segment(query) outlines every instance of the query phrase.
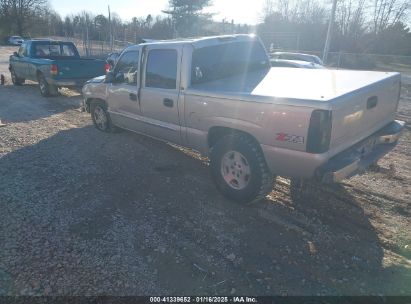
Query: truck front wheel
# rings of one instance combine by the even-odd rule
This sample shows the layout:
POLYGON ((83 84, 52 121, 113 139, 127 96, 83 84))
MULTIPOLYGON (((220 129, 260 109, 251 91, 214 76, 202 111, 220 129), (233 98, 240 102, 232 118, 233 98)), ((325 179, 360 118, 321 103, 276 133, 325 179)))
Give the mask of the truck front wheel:
POLYGON ((116 131, 116 127, 112 124, 110 116, 104 103, 99 101, 93 101, 90 105, 90 112, 92 119, 93 123, 97 129, 101 131, 110 133, 116 131))
POLYGON ((250 203, 262 199, 273 189, 274 183, 274 177, 268 168, 262 152, 257 145, 249 136, 241 134, 235 134, 226 136, 219 140, 212 148, 210 152, 210 166, 213 179, 218 189, 229 199, 241 203, 250 203))

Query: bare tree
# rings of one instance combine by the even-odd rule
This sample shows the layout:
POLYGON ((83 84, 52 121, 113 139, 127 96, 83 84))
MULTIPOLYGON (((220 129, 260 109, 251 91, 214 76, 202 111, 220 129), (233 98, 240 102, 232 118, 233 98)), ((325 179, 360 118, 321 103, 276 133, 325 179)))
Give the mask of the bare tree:
POLYGON ((265 0, 264 3, 262 11, 262 20, 266 20, 264 19, 272 15, 275 11, 275 7, 274 0, 265 0))
POLYGON ((0 0, 1 13, 12 26, 19 35, 23 35, 30 26, 34 16, 43 10, 47 8, 48 0, 0 0))
POLYGON ((411 5, 409 0, 373 0, 373 10, 372 15, 373 29, 374 33, 378 33, 384 30, 400 21, 402 21, 411 5))
POLYGON ((337 11, 336 22, 342 36, 354 38, 358 38, 364 33, 365 29, 365 23, 364 8, 365 0, 340 0, 337 7, 337 11))
POLYGON ((91 55, 90 34, 90 29, 92 22, 95 18, 91 13, 86 11, 82 11, 79 16, 80 18, 80 24, 83 30, 83 47, 87 56, 91 55))
POLYGON ((323 22, 325 18, 326 13, 324 7, 317 2, 316 0, 304 0, 299 2, 299 5, 296 10, 297 12, 297 16, 296 14, 297 20, 298 20, 302 23, 314 23, 323 22))
POLYGON ((278 0, 277 5, 275 10, 286 20, 293 22, 300 23, 314 23, 323 21, 325 15, 325 11, 323 6, 319 4, 319 2, 315 0, 278 0))
POLYGON ((277 8, 276 9, 279 14, 285 18, 285 19, 290 20, 290 1, 288 0, 278 0, 277 4, 277 8))

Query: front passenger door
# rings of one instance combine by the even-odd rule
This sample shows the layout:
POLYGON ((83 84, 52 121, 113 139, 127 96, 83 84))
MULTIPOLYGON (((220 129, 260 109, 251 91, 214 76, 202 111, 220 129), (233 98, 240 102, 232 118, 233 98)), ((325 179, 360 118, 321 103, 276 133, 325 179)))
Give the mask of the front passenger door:
POLYGON ((119 59, 113 71, 114 77, 114 81, 108 86, 107 93, 107 100, 109 107, 109 111, 114 124, 126 129, 132 130, 138 132, 144 132, 144 124, 140 121, 141 115, 140 106, 138 98, 139 70, 140 54, 140 50, 130 50, 123 53, 119 59))

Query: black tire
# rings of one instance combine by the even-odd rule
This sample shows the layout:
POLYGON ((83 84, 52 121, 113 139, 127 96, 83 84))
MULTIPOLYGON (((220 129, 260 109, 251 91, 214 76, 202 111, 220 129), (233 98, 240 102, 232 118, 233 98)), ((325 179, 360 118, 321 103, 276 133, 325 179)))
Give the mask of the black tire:
POLYGON ((115 127, 112 123, 109 113, 107 112, 107 108, 104 102, 98 101, 93 101, 90 105, 90 112, 94 126, 100 131, 109 133, 113 133, 117 131, 117 127, 115 127))
POLYGON ((246 135, 242 134, 227 135, 221 139, 211 148, 210 155, 210 167, 214 182, 219 190, 230 200, 241 203, 252 203, 264 198, 273 189, 275 180, 273 175, 268 168, 263 153, 253 139, 246 135), (227 162, 233 161, 233 166, 227 165, 227 162), (238 164, 234 159, 239 159, 238 164), (232 172, 230 170, 238 170, 232 172))
POLYGON ((19 78, 15 72, 14 69, 10 69, 11 77, 13 85, 20 86, 23 84, 24 84, 25 80, 24 78, 19 78))
POLYGON ((58 91, 57 87, 48 83, 44 76, 42 74, 38 74, 38 81, 40 92, 43 97, 48 97, 57 95, 58 91))

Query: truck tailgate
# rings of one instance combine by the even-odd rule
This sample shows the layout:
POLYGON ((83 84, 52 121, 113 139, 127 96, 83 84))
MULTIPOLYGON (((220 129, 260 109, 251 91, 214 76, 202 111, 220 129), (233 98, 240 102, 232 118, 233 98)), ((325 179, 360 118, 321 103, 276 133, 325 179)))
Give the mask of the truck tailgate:
POLYGON ((57 64, 59 73, 58 78, 63 79, 88 79, 105 74, 105 63, 103 60, 91 59, 72 59, 68 60, 56 60, 55 63, 57 64))
POLYGON ((369 78, 369 83, 361 88, 345 94, 332 101, 332 129, 330 147, 335 153, 339 152, 369 136, 394 120, 398 104, 400 89, 400 74, 396 73, 381 73, 375 72, 375 76, 381 75, 379 77, 369 78))

